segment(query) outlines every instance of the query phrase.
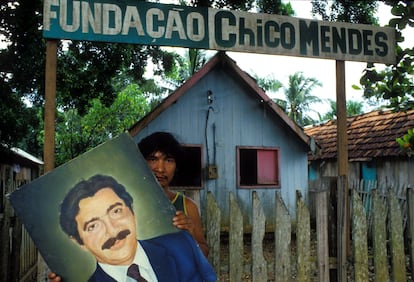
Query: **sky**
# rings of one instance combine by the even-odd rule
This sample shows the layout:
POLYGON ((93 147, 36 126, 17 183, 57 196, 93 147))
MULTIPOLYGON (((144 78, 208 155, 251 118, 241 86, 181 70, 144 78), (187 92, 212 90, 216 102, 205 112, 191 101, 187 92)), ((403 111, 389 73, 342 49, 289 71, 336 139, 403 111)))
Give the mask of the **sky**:
MULTIPOLYGON (((226 52, 230 57, 234 59, 239 67, 250 74, 256 74, 262 77, 271 76, 282 82, 283 85, 288 85, 288 77, 296 72, 301 71, 305 77, 314 77, 322 83, 322 87, 315 88, 313 94, 326 101, 321 104, 315 104, 314 109, 323 114, 329 111, 330 107, 326 99, 336 100, 335 60, 293 57, 273 55, 266 55, 246 53, 226 52)), ((359 82, 367 63, 346 61, 345 66, 346 100, 363 101, 362 95, 364 91, 352 89, 353 84, 360 86, 359 82)), ((312 19, 310 0, 292 0, 291 4, 296 14, 295 17, 312 19)), ((391 17, 390 6, 381 3, 377 14, 381 26, 385 26, 391 17)), ((414 28, 405 28, 408 29, 404 34, 405 40, 403 47, 410 47, 414 46, 414 28)), ((282 89, 275 94, 267 93, 271 98, 284 98, 282 89)), ((377 69, 385 68, 384 64, 376 64, 377 69)), ((366 104, 364 110, 368 112, 371 108, 366 104)), ((316 114, 309 113, 312 117, 317 118, 316 114)))

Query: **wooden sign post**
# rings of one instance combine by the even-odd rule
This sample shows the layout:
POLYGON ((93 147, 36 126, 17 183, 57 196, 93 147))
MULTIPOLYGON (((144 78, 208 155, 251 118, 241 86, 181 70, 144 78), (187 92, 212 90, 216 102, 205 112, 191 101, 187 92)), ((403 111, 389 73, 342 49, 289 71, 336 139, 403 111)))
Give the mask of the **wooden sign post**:
MULTIPOLYGON (((56 84, 57 62, 57 40, 47 40, 46 45, 46 56, 45 79, 45 97, 44 120, 44 147, 43 151, 44 165, 44 173, 51 171, 54 167, 54 162, 55 158, 54 154, 55 146, 55 122, 56 100, 56 84)), ((38 255, 38 261, 37 266, 38 278, 47 277, 48 268, 39 252, 38 255)))
POLYGON ((348 170, 348 145, 347 122, 345 80, 345 62, 337 60, 336 63, 336 98, 337 120, 337 160, 339 181, 337 188, 342 190, 337 193, 338 197, 337 210, 337 246, 338 250, 337 265, 337 273, 338 281, 346 281, 346 264, 347 260, 346 259, 349 254, 350 235, 349 220, 350 215, 349 208, 348 170), (338 196, 342 194, 342 198, 338 196))
POLYGON ((46 58, 45 81, 45 98, 44 121, 44 129, 45 133, 44 142, 44 171, 47 172, 54 168, 54 160, 55 138, 55 122, 56 100, 56 83, 57 61, 57 40, 47 40, 46 49, 46 58))

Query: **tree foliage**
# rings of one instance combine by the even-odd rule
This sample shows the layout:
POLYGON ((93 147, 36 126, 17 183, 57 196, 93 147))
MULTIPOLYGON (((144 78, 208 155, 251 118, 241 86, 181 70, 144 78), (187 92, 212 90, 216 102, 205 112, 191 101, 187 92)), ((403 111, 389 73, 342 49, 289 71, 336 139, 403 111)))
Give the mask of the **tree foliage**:
POLYGON ((0 1, 0 35, 9 43, 6 49, 0 50, 0 72, 3 83, 8 84, 10 88, 19 96, 30 98, 34 95, 40 95, 44 87, 44 80, 45 44, 40 29, 40 25, 42 18, 40 11, 42 10, 42 1, 38 0, 30 1, 0 1))
POLYGON ((396 138, 396 141, 399 145, 402 150, 406 152, 409 157, 411 157, 414 153, 414 129, 409 129, 405 135, 399 138, 396 138))
MULTIPOLYGON (((0 81, 0 151, 4 150, 11 147, 20 147, 23 141, 29 141, 29 136, 32 136, 34 130, 39 127, 36 111, 26 106, 17 94, 6 84, 0 81)), ((34 144, 30 142, 29 144, 34 144)))
POLYGON ((413 64, 414 60, 414 47, 402 49, 401 44, 404 40, 401 31, 406 28, 414 28, 414 1, 383 1, 388 5, 392 6, 391 12, 394 16, 389 22, 389 26, 393 27, 397 30, 396 37, 397 45, 395 48, 396 64, 387 66, 384 70, 379 71, 375 69, 375 64, 368 64, 368 65, 360 82, 364 90, 364 96, 368 98, 375 97, 379 99, 389 100, 389 107, 397 111, 407 109, 414 108, 414 68, 413 64))
POLYGON ((165 71, 162 75, 162 79, 169 85, 171 90, 175 89, 181 85, 193 75, 207 62, 208 58, 205 50, 200 49, 188 48, 184 55, 182 55, 175 53, 171 53, 173 54, 171 66, 169 71, 165 71))
MULTIPOLYGON (((358 101, 348 100, 346 103, 346 109, 347 117, 363 114, 363 103, 358 101)), ((326 114, 321 117, 321 121, 326 120, 336 119, 337 111, 336 105, 336 101, 332 100, 333 99, 328 99, 329 105, 330 105, 330 109, 326 114)))
POLYGON ((319 97, 311 94, 315 87, 323 86, 316 78, 305 77, 302 72, 297 72, 289 76, 288 86, 283 87, 284 91, 285 99, 283 100, 275 100, 287 113, 290 118, 295 121, 298 125, 303 126, 308 125, 314 123, 314 121, 309 115, 310 112, 316 112, 316 110, 312 109, 311 106, 322 101, 319 97))
POLYGON ((364 24, 373 24, 378 25, 378 19, 375 15, 378 7, 378 1, 376 0, 353 1, 347 0, 336 0, 332 1, 324 0, 312 0, 312 11, 313 15, 320 15, 323 20, 327 21, 346 22, 364 24))
MULTIPOLYGON (((404 40, 401 31, 408 27, 414 27, 414 2, 410 0, 402 0, 398 1, 388 0, 381 1, 392 7, 391 12, 394 17, 390 20, 388 25, 396 29, 396 39, 397 43, 395 47, 396 65, 388 65, 385 69, 378 71, 375 64, 371 63, 368 64, 360 81, 364 91, 364 97, 368 99, 374 98, 381 100, 389 101, 389 107, 398 110, 414 108, 413 66, 414 54, 414 47, 402 49, 401 44, 404 40)), ((326 13, 329 9, 328 1, 324 0, 312 0, 312 13, 321 15, 324 20, 343 21, 357 23, 378 25, 378 20, 374 15, 377 10, 379 1, 359 1, 335 0, 330 8, 331 14, 326 13)))
MULTIPOLYGON (((16 144, 31 153, 40 156, 43 145, 42 134, 43 109, 45 88, 45 41, 42 37, 41 27, 42 23, 43 2, 39 0, 25 1, 0 1, 0 38, 7 43, 7 47, 0 48, 0 58, 1 98, 6 108, 13 109, 13 115, 8 115, 6 110, 0 114, 2 119, 0 141, 9 147, 16 144), (24 125, 33 125, 33 127, 21 128, 17 123, 24 125), (14 125, 15 129, 11 130, 5 126, 10 126, 14 125), (29 111, 27 104, 31 104, 29 111)), ((57 83, 56 95, 57 107, 61 113, 73 114, 74 112, 81 117, 87 114, 90 107, 90 101, 97 99, 106 107, 110 107, 116 99, 118 92, 129 84, 135 83, 149 91, 152 84, 153 98, 150 103, 155 101, 160 89, 143 78, 148 59, 153 60, 157 72, 168 71, 168 63, 169 53, 163 51, 157 46, 147 46, 79 41, 58 41, 58 52, 57 83)), ((63 120, 58 118, 56 128, 64 127, 66 125, 58 123, 63 120)))
POLYGON ((257 82, 257 84, 261 87, 266 91, 276 93, 279 89, 283 87, 283 84, 273 76, 271 75, 269 75, 265 77, 260 77, 256 74, 255 73, 254 77, 257 82))
POLYGON ((273 14, 283 15, 288 16, 292 16, 294 15, 294 11, 290 3, 291 2, 285 3, 284 3, 280 0, 257 0, 258 12, 262 13, 273 14))
POLYGON ((34 0, 32 1, 25 1, 21 4, 15 1, 4 1, 0 2, 0 40, 9 42, 0 52, 0 143, 2 148, 7 148, 17 146, 25 150, 32 149, 29 151, 36 155, 40 155, 40 147, 37 143, 36 135, 41 122, 39 119, 39 111, 29 107, 26 101, 31 98, 34 93, 42 92, 44 81, 43 71, 44 69, 44 56, 40 55, 44 53, 44 46, 38 24, 42 17, 37 13, 33 12, 40 9, 42 5, 41 0, 34 0))
POLYGON ((152 57, 159 58, 163 53, 157 53, 157 48, 147 47, 136 45, 109 43, 77 41, 68 41, 65 48, 61 48, 59 52, 57 80, 57 104, 64 109, 70 109, 77 108, 79 115, 85 115, 90 100, 97 98, 107 107, 112 104, 117 94, 113 84, 113 79, 122 74, 125 79, 123 87, 131 82, 144 83, 143 75, 147 64, 147 58, 152 57))
POLYGON ((85 115, 80 115, 77 109, 75 108, 64 111, 59 111, 58 116, 59 122, 57 123, 56 134, 56 161, 57 165, 61 164, 65 162, 123 132, 127 130, 140 118, 150 111, 150 107, 145 96, 141 91, 137 84, 131 84, 118 94, 113 103, 108 106, 104 105, 100 99, 96 98, 90 101, 89 106, 85 115))

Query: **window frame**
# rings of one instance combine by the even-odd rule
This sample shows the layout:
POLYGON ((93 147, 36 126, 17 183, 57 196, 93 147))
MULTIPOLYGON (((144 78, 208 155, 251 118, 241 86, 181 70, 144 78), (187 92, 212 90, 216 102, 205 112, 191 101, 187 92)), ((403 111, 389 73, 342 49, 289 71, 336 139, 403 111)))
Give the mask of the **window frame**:
MULTIPOLYGON (((280 169, 280 147, 258 146, 237 146, 236 149, 237 161, 236 159, 237 180, 237 184, 238 188, 245 189, 270 188, 281 188, 280 169), (255 184, 242 184, 241 171, 241 160, 240 151, 242 150, 254 150, 256 153, 256 160, 257 158, 257 151, 271 151, 276 153, 275 159, 276 163, 274 165, 276 172, 276 181, 272 183, 266 184, 258 184, 257 174, 255 184)), ((256 174, 258 168, 256 162, 256 174)))
MULTIPOLYGON (((200 159, 199 166, 200 169, 199 174, 199 185, 194 185, 190 184, 188 185, 184 185, 180 183, 175 184, 175 179, 170 185, 170 189, 173 190, 200 190, 204 189, 203 158, 203 145, 201 144, 180 144, 184 150, 186 155, 188 151, 187 148, 194 149, 199 149, 199 154, 200 152, 199 159, 200 159)), ((189 162, 192 164, 188 167, 194 167, 195 163, 186 156, 184 156, 182 161, 184 165, 189 162)), ((176 174, 181 175, 182 172, 177 172, 176 170, 176 174)), ((184 175, 186 170, 184 167, 184 175)), ((192 175, 196 176, 196 173, 192 175)), ((180 169, 183 170, 183 168, 180 169)))

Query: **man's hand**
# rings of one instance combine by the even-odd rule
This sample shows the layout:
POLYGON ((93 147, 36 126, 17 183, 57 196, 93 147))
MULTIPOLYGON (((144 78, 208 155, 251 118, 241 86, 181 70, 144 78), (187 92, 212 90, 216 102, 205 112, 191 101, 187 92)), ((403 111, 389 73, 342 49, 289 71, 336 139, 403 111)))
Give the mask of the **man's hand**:
POLYGON ((176 211, 176 213, 174 217, 173 218, 173 225, 177 227, 178 229, 187 230, 193 235, 194 233, 194 225, 192 219, 186 215, 185 214, 183 211, 176 211))
POLYGON ((50 272, 48 275, 49 281, 52 282, 59 282, 61 281, 61 277, 56 274, 57 273, 50 272))

